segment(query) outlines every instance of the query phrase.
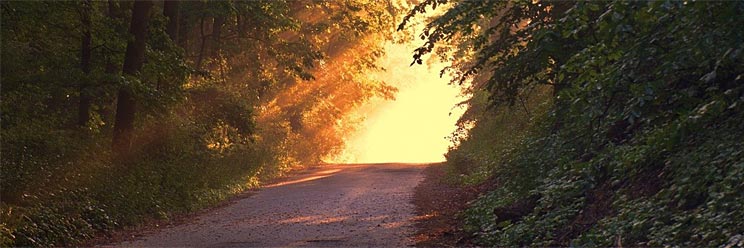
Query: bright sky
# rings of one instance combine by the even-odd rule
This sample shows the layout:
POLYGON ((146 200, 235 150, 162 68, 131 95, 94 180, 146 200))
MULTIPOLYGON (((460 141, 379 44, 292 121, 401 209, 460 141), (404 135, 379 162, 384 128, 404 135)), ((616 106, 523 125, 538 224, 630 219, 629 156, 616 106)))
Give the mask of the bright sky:
POLYGON ((349 139, 347 150, 344 152, 345 162, 360 163, 402 162, 413 163, 436 162, 445 160, 443 155, 451 143, 445 138, 455 130, 455 123, 465 110, 454 106, 465 99, 459 96, 460 89, 447 84, 451 80, 446 76, 440 79, 439 72, 444 66, 441 62, 410 66, 414 46, 410 44, 388 44, 386 46, 387 55, 379 64, 388 70, 371 75, 399 88, 395 101, 373 101, 361 109, 366 119, 358 133, 349 139))

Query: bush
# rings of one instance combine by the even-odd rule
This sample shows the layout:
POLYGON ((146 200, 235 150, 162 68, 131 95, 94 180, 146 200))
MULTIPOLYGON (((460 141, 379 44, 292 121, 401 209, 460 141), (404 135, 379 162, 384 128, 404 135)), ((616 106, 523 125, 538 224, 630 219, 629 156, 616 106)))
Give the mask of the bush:
MULTIPOLYGON (((430 41, 458 34, 455 23, 473 23, 472 15, 463 16, 454 14, 474 5, 490 5, 504 9, 498 14, 487 8, 469 9, 502 21, 471 40, 479 50, 472 73, 488 66, 494 76, 476 85, 488 90, 493 106, 511 103, 523 95, 521 90, 543 83, 553 85, 553 105, 532 131, 514 129, 507 125, 475 126, 469 133, 468 139, 449 153, 460 171, 473 171, 489 163, 493 180, 499 188, 475 202, 466 215, 468 227, 483 246, 721 246, 740 243, 744 227, 739 221, 744 213, 739 207, 744 197, 741 193, 744 129, 744 47, 741 42, 743 19, 737 15, 744 7, 741 2, 565 2, 543 3, 517 2, 502 5, 498 0, 458 4, 432 24, 440 28, 430 36, 430 41), (505 43, 489 44, 498 28, 510 31, 509 23, 520 29, 514 33, 505 32, 494 40, 505 43), (505 222, 503 217, 518 206, 529 206, 505 222), (507 152, 502 141, 493 138, 492 134, 500 134, 514 150, 507 152), (527 18, 519 14, 534 14, 528 26, 518 26, 527 18), (539 199, 532 204, 522 204, 533 196, 539 199)), ((487 124, 492 115, 475 120, 487 124)))

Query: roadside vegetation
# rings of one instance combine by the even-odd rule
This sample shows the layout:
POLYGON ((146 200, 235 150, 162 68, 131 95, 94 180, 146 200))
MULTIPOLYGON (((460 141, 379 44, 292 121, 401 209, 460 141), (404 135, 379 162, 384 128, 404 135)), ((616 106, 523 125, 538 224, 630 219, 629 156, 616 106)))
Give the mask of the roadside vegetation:
POLYGON ((744 28, 744 3, 737 1, 579 1, 465 1, 447 4, 439 0, 426 0, 411 11, 408 16, 421 15, 432 8, 446 8, 442 15, 432 19, 420 36, 427 42, 416 51, 414 63, 427 53, 434 53, 453 64, 442 73, 452 73, 473 99, 465 103, 469 107, 452 138, 454 144, 446 156, 450 179, 465 184, 488 184, 490 188, 463 213, 464 227, 476 244, 486 246, 699 246, 744 246, 744 192, 744 28))
POLYGON ((343 151, 345 136, 354 131, 361 120, 350 113, 374 97, 392 99, 397 89, 366 75, 380 69, 374 61, 384 55, 380 41, 393 39, 395 23, 407 35, 415 17, 438 11, 419 35, 424 44, 413 53, 413 64, 422 64, 429 54, 452 64, 443 70, 470 96, 446 157, 450 181, 487 190, 463 212, 464 229, 476 245, 490 246, 744 246, 744 55, 744 1, 468 1, 424 0, 413 7, 400 6, 409 1, 133 1, 77 1, 4 1, 0 3, 0 82, 0 246, 74 246, 114 230, 205 208, 291 170, 318 163, 343 151), (395 17, 401 10, 408 13, 403 19, 395 17))
POLYGON ((2 1, 1 6, 2 101, 0 179, 0 246, 76 246, 90 238, 123 227, 137 225, 148 219, 167 219, 176 214, 190 212, 210 206, 247 189, 257 187, 262 180, 282 175, 290 170, 316 164, 342 150, 345 138, 361 120, 347 114, 371 98, 391 98, 397 89, 364 76, 369 72, 379 70, 374 61, 383 55, 380 41, 390 39, 393 32, 393 17, 400 7, 384 1, 140 1, 2 1))

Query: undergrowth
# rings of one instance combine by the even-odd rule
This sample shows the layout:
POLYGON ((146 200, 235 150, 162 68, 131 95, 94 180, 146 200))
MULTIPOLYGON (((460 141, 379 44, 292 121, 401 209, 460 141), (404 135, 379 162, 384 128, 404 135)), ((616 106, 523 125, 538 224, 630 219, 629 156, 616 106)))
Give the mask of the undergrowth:
MULTIPOLYGON (((34 132, 15 129, 3 130, 2 172, 3 200, 0 209, 0 246, 76 246, 93 237, 108 233, 121 227, 137 225, 151 219, 168 219, 176 214, 191 212, 211 206, 248 189, 258 187, 260 180, 282 175, 283 158, 264 144, 254 143, 235 144, 226 149, 207 149, 204 137, 209 135, 209 130, 201 130, 196 126, 165 125, 170 128, 160 128, 158 139, 142 146, 131 159, 114 163, 108 150, 110 143, 96 137, 79 138, 76 133, 40 133, 41 128, 29 128, 34 132), (59 143, 65 143, 65 151, 53 150, 60 148, 59 143), (28 149, 45 152, 28 153, 28 149), (20 166, 24 169, 9 170, 20 166)), ((141 134, 154 135, 143 130, 141 134)), ((171 123, 177 123, 177 119, 170 119, 171 123)))
MULTIPOLYGON (((489 88, 476 90, 487 92, 491 98, 504 94, 493 87, 534 84, 547 81, 555 94, 538 96, 526 108, 539 110, 540 102, 550 103, 549 109, 526 122, 519 104, 509 108, 498 102, 470 101, 470 109, 480 109, 495 105, 498 111, 482 112, 481 116, 466 116, 474 125, 465 130, 447 156, 452 176, 464 183, 479 182, 490 183, 494 189, 475 201, 465 213, 465 230, 473 234, 476 243, 485 246, 630 246, 735 247, 744 245, 744 157, 744 50, 740 26, 743 19, 737 14, 744 6, 737 2, 556 2, 554 8, 564 8, 565 12, 549 12, 554 17, 535 21, 516 34, 531 37, 524 43, 515 42, 505 57, 494 56, 495 71, 505 73, 491 79, 489 88), (525 72, 519 68, 535 61, 534 56, 546 54, 555 60, 547 60, 541 70, 525 72)), ((506 14, 543 7, 525 2, 502 6, 506 14)), ((521 91, 515 97, 525 96, 521 91)))
MULTIPOLYGON (((742 203, 742 179, 744 175, 744 118, 737 104, 732 108, 710 117, 709 122, 694 122, 682 121, 650 131, 628 143, 607 148, 587 162, 574 161, 571 165, 560 165, 551 160, 533 164, 528 163, 546 154, 526 149, 515 157, 515 165, 503 164, 505 168, 513 166, 536 166, 536 175, 519 175, 519 177, 495 175, 499 184, 497 189, 484 195, 466 211, 466 230, 474 233, 481 244, 504 246, 536 245, 541 246, 567 245, 574 246, 660 246, 672 244, 684 246, 720 246, 738 242, 744 229, 739 221, 744 217, 744 212, 740 207, 742 203), (504 220, 505 212, 499 211, 514 205, 520 200, 531 195, 540 195, 540 200, 518 219, 504 220), (514 185, 527 176, 538 179, 540 184, 528 191, 514 185), (596 201, 597 194, 610 195, 600 202, 596 201), (592 207, 603 204, 610 208, 602 210, 592 207), (671 141, 666 137, 678 137, 671 141)), ((546 144, 535 143, 542 149, 561 149, 555 147, 559 140, 546 144)))

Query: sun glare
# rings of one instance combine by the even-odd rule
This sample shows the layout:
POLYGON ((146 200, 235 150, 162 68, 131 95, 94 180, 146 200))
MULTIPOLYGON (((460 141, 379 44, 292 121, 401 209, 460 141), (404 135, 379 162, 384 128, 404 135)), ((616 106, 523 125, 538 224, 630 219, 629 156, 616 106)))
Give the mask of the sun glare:
POLYGON ((399 88, 395 100, 383 100, 373 101, 360 109, 361 115, 366 117, 358 133, 349 138, 347 148, 343 155, 345 162, 368 163, 396 162, 419 163, 444 161, 444 154, 451 143, 445 138, 455 130, 455 123, 465 110, 454 106, 465 99, 460 94, 460 89, 447 83, 451 80, 446 76, 439 78, 439 71, 446 65, 432 61, 424 65, 409 66, 414 46, 410 44, 394 44, 388 43, 385 47, 387 55, 379 62, 387 70, 371 75, 399 88))

